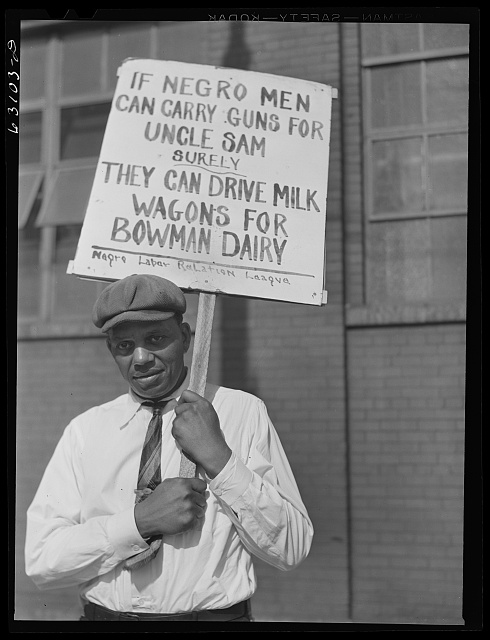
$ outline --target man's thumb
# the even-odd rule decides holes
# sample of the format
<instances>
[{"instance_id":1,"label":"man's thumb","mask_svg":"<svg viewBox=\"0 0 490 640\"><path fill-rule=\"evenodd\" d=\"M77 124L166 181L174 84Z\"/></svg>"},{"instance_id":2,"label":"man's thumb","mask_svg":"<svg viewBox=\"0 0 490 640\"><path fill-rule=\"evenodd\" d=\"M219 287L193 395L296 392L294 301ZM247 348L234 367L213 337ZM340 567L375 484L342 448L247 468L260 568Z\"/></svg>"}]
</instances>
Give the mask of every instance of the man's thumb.
<instances>
[{"instance_id":1,"label":"man's thumb","mask_svg":"<svg viewBox=\"0 0 490 640\"><path fill-rule=\"evenodd\" d=\"M175 408L179 403L175 398L171 398L173 399L169 400L166 406L166 409L169 410L174 410Z\"/></svg>"},{"instance_id":2,"label":"man's thumb","mask_svg":"<svg viewBox=\"0 0 490 640\"><path fill-rule=\"evenodd\" d=\"M182 392L182 393L179 399L179 404L196 402L202 399L199 395L192 391L188 389L187 389Z\"/></svg>"}]
</instances>

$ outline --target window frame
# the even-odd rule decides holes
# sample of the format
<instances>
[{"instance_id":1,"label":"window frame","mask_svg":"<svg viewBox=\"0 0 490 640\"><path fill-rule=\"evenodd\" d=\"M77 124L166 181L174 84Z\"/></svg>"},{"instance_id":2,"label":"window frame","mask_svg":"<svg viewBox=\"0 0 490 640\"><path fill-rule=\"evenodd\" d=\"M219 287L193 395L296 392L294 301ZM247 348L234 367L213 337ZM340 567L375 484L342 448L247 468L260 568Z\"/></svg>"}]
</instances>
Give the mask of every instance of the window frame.
<instances>
[{"instance_id":1,"label":"window frame","mask_svg":"<svg viewBox=\"0 0 490 640\"><path fill-rule=\"evenodd\" d=\"M363 104L363 159L365 176L364 185L364 194L367 223L426 218L441 216L459 216L467 214L467 207L455 207L444 209L429 209L429 193L426 187L428 183L429 138L440 134L468 134L468 124L450 124L438 123L432 124L426 122L426 108L427 100L426 91L427 63L436 60L463 58L469 59L469 46L448 47L424 51L421 46L420 51L385 55L364 57L362 53L362 43L363 33L361 29L361 60ZM423 151L423 177L425 210L419 211L374 213L373 208L374 182L373 143L414 137L421 138ZM372 127L372 70L382 67L402 65L407 63L420 63L420 70L422 120L421 124L389 127ZM423 24L419 24L419 43L423 42Z\"/></svg>"},{"instance_id":2,"label":"window frame","mask_svg":"<svg viewBox=\"0 0 490 640\"><path fill-rule=\"evenodd\" d=\"M141 24L110 22L91 23L87 25L62 23L55 21L49 24L36 21L25 26L22 36L25 40L45 38L46 54L44 64L45 92L42 96L23 100L21 92L19 107L21 114L41 111L41 155L39 163L19 164L19 176L37 173L40 186L42 183L42 204L36 216L36 226L41 230L38 257L40 295L37 317L19 317L19 327L24 335L38 337L40 331L50 333L49 327L55 323L58 331L61 324L70 324L70 333L93 334L92 328L86 329L86 322L80 322L75 326L69 316L59 321L53 317L55 290L56 242L57 230L62 224L50 222L44 225L45 211L59 175L64 171L77 169L96 168L98 157L84 157L61 160L60 152L61 115L64 108L81 107L112 102L115 86L111 88L107 72L110 32L118 28L124 30L141 29ZM101 91L81 93L77 95L62 96L60 82L63 66L63 37L71 28L80 31L102 32L102 56L100 68ZM158 47L159 21L145 22L149 29L150 47L149 57L154 57ZM22 214L22 224L29 219L35 197L27 199L31 204ZM99 292L105 283L98 283Z\"/></svg>"},{"instance_id":3,"label":"window frame","mask_svg":"<svg viewBox=\"0 0 490 640\"><path fill-rule=\"evenodd\" d=\"M429 235L431 234L432 221L458 217L467 218L467 206L435 209L429 209L430 192L427 188L429 173L429 138L434 135L447 134L461 134L468 135L468 123L428 123L426 115L426 65L432 61L462 58L469 60L469 46L447 47L424 51L422 46L423 40L423 24L419 24L419 51L389 55L371 56L363 57L363 24L359 29L360 49L361 89L363 106L361 120L363 129L362 138L363 180L362 190L364 201L364 266L365 280L364 303L367 309L405 309L432 306L446 308L453 308L459 305L458 298L434 301L430 295L427 299L398 298L392 299L386 294L378 298L373 287L372 254L375 249L372 243L373 224L391 224L424 221ZM423 174L424 202L425 210L374 213L374 158L371 146L376 142L410 138L421 137L423 146ZM421 124L381 128L372 126L372 103L371 78L372 70L388 65L395 66L407 63L418 63L420 67L422 120ZM428 251L426 269L430 274L429 290L433 288L433 249ZM393 311L392 315L394 320L400 315L399 311ZM429 237L429 243L432 248L432 241Z\"/></svg>"}]
</instances>

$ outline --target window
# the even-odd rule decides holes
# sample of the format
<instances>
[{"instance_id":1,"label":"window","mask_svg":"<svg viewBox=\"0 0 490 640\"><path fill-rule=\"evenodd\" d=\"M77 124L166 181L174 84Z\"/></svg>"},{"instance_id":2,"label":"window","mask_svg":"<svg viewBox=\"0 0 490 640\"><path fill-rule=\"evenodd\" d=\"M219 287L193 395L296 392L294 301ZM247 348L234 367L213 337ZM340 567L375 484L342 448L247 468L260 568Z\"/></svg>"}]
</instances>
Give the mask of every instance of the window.
<instances>
[{"instance_id":1,"label":"window","mask_svg":"<svg viewBox=\"0 0 490 640\"><path fill-rule=\"evenodd\" d=\"M82 280L66 274L67 263L74 257L78 241L80 230L80 226L58 226L56 232L55 253L53 263L53 283L56 294L53 300L52 314L56 321L62 321L66 319L76 320L90 315L97 293L99 285L93 282Z\"/></svg>"},{"instance_id":2,"label":"window","mask_svg":"<svg viewBox=\"0 0 490 640\"><path fill-rule=\"evenodd\" d=\"M98 157L108 116L110 111L110 102L92 105L66 108L61 110L60 136L60 160L88 157Z\"/></svg>"},{"instance_id":3,"label":"window","mask_svg":"<svg viewBox=\"0 0 490 640\"><path fill-rule=\"evenodd\" d=\"M141 26L130 30L118 28L113 28L109 31L108 40L108 57L107 61L108 69L108 80L110 88L115 89L117 82L117 70L123 60L129 57L138 58L146 58L151 57L150 48L151 42L149 26Z\"/></svg>"},{"instance_id":4,"label":"window","mask_svg":"<svg viewBox=\"0 0 490 640\"><path fill-rule=\"evenodd\" d=\"M38 278L40 257L39 256L41 236L40 229L33 224L39 209L41 201L41 196L39 188L23 190L19 184L19 198L21 202L23 193L28 193L31 200L29 208L19 201L19 210L28 211L29 215L25 215L21 225L19 216L18 261L18 312L20 317L35 321L39 315L40 303L40 290Z\"/></svg>"},{"instance_id":5,"label":"window","mask_svg":"<svg viewBox=\"0 0 490 640\"><path fill-rule=\"evenodd\" d=\"M45 82L46 76L45 72L47 47L45 39L31 39L22 45L21 54L21 98L23 102L45 97Z\"/></svg>"},{"instance_id":6,"label":"window","mask_svg":"<svg viewBox=\"0 0 490 640\"><path fill-rule=\"evenodd\" d=\"M465 299L465 284L468 148L468 25L416 24L362 24L363 91L364 95L365 198L368 223L367 228L368 302L373 303L429 302Z\"/></svg>"},{"instance_id":7,"label":"window","mask_svg":"<svg viewBox=\"0 0 490 640\"><path fill-rule=\"evenodd\" d=\"M43 175L41 171L32 170L24 172L19 175L18 216L18 225L20 230L25 227L30 217L35 218L33 214L34 204L39 198L40 189L43 179Z\"/></svg>"},{"instance_id":8,"label":"window","mask_svg":"<svg viewBox=\"0 0 490 640\"><path fill-rule=\"evenodd\" d=\"M102 285L66 275L67 263L74 257L117 80L117 69L127 57L140 57L191 60L201 59L201 40L197 36L196 23L150 22L57 22L47 26L43 20L37 24L30 24L22 30L20 104L18 227L19 231L19 276L18 315L21 322L58 323L64 321L76 332L75 322L90 324L91 307Z\"/></svg>"},{"instance_id":9,"label":"window","mask_svg":"<svg viewBox=\"0 0 490 640\"><path fill-rule=\"evenodd\" d=\"M19 280L18 311L20 320L43 322L68 318L82 320L90 318L90 309L100 285L82 281L66 275L68 261L73 258L90 191L110 107L111 95L106 90L101 60L102 32L74 34L66 40L54 33L43 41L28 39L21 48L21 105L19 151ZM60 69L60 76L54 77L53 69Z\"/></svg>"},{"instance_id":10,"label":"window","mask_svg":"<svg viewBox=\"0 0 490 640\"><path fill-rule=\"evenodd\" d=\"M44 199L44 204L38 217L37 226L81 225L88 202L95 172L95 166L65 168L57 170L53 177L51 189Z\"/></svg>"},{"instance_id":11,"label":"window","mask_svg":"<svg viewBox=\"0 0 490 640\"><path fill-rule=\"evenodd\" d=\"M61 93L62 97L96 94L100 93L104 87L102 70L103 56L102 57L103 37L102 32L87 32L89 33L69 34L62 39L61 48L62 65L61 72Z\"/></svg>"},{"instance_id":12,"label":"window","mask_svg":"<svg viewBox=\"0 0 490 640\"><path fill-rule=\"evenodd\" d=\"M37 164L41 162L41 143L42 121L42 113L35 110L35 112L20 113L19 124L22 134L19 140L19 161L21 165L30 164L32 163Z\"/></svg>"},{"instance_id":13,"label":"window","mask_svg":"<svg viewBox=\"0 0 490 640\"><path fill-rule=\"evenodd\" d=\"M35 224L42 202L45 179L45 167L42 148L43 122L45 103L45 90L47 41L43 39L33 38L21 48L21 80L20 89L21 107L19 121L19 168L18 191L18 317L34 321L39 317L41 301L40 274L40 259L42 236L41 230Z\"/></svg>"}]
</instances>

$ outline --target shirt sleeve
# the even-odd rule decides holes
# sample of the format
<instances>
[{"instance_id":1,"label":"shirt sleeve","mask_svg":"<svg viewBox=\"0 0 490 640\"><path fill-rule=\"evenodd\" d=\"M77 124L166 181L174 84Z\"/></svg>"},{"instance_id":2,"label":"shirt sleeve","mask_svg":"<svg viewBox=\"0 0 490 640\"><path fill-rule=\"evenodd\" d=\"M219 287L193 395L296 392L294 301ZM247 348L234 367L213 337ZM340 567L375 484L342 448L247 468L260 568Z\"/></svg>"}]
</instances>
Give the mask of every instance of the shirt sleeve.
<instances>
[{"instance_id":1,"label":"shirt sleeve","mask_svg":"<svg viewBox=\"0 0 490 640\"><path fill-rule=\"evenodd\" d=\"M248 458L241 458L234 452L221 472L209 482L209 488L217 497L233 522L240 538L250 552L273 566L286 571L297 567L308 556L313 536L313 526L303 503L287 457L264 404L258 399L255 414L248 417L252 435Z\"/></svg>"},{"instance_id":2,"label":"shirt sleeve","mask_svg":"<svg viewBox=\"0 0 490 640\"><path fill-rule=\"evenodd\" d=\"M27 512L27 520L25 554L26 572L39 588L47 589L78 585L111 570L123 560L147 548L147 544L140 536L134 518L134 508L118 513L93 517L85 522L81 522L83 476L79 462L83 447L80 436L71 422L62 436L46 469L34 499Z\"/></svg>"}]
</instances>

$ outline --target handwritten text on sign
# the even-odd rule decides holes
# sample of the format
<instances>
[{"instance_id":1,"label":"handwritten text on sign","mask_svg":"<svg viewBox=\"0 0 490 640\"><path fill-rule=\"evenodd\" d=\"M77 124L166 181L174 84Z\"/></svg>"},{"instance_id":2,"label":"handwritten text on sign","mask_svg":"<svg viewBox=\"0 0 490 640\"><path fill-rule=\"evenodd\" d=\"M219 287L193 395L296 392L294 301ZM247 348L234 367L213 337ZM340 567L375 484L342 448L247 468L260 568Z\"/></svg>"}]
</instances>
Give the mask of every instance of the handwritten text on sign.
<instances>
[{"instance_id":1,"label":"handwritten text on sign","mask_svg":"<svg viewBox=\"0 0 490 640\"><path fill-rule=\"evenodd\" d=\"M153 273L166 277L185 289L290 301L318 305L322 302L332 87L325 85L273 75L169 61L130 59L122 64L75 260L68 271L85 278L115 280L134 273Z\"/></svg>"}]
</instances>

